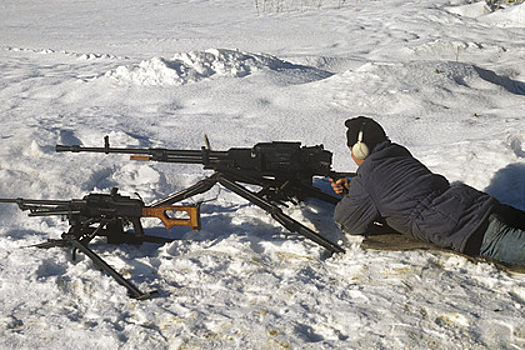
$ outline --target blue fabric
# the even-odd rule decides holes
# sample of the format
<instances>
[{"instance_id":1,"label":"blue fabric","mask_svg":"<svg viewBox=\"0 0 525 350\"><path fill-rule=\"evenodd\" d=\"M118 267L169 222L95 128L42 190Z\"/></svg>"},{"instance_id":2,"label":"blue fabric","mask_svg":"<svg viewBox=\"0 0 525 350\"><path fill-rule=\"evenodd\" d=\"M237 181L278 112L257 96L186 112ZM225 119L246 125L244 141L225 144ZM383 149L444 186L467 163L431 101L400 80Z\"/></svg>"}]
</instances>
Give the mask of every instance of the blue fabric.
<instances>
[{"instance_id":1,"label":"blue fabric","mask_svg":"<svg viewBox=\"0 0 525 350\"><path fill-rule=\"evenodd\" d=\"M335 220L347 234L365 234L371 225L382 218L393 229L412 238L432 243L448 249L464 252L469 238L478 232L487 221L492 210L497 201L485 193L463 184L451 186L443 176L434 174L412 156L408 150L402 146L386 141L376 146L371 154L358 169L357 176L351 181L349 193L337 204L334 215Z\"/></svg>"},{"instance_id":2,"label":"blue fabric","mask_svg":"<svg viewBox=\"0 0 525 350\"><path fill-rule=\"evenodd\" d=\"M489 225L484 235L480 251L480 255L504 262L525 266L525 231L515 227L512 227L501 221L497 215L491 215L489 219Z\"/></svg>"}]
</instances>

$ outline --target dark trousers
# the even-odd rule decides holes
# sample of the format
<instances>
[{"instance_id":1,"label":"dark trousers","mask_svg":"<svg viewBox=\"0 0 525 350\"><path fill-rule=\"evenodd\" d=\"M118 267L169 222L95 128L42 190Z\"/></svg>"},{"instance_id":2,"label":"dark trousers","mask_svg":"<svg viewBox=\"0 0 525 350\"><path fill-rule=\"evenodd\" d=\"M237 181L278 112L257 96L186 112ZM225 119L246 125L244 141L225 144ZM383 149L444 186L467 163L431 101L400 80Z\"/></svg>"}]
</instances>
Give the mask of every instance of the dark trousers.
<instances>
[{"instance_id":1,"label":"dark trousers","mask_svg":"<svg viewBox=\"0 0 525 350\"><path fill-rule=\"evenodd\" d=\"M483 236L480 249L480 255L492 258L496 260L517 265L525 266L525 212L519 210L505 205L499 205L490 216L488 226Z\"/></svg>"}]
</instances>

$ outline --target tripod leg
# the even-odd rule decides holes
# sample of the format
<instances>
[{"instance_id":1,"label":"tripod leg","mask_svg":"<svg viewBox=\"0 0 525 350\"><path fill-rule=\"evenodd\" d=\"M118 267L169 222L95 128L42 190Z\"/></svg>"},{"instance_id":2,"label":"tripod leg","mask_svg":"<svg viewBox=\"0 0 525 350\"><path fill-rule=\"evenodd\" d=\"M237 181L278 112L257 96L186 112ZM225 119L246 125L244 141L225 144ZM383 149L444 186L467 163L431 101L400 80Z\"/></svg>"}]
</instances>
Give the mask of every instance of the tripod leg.
<instances>
[{"instance_id":1,"label":"tripod leg","mask_svg":"<svg viewBox=\"0 0 525 350\"><path fill-rule=\"evenodd\" d=\"M333 253L344 253L344 249L338 245L326 239L316 232L303 225L282 212L280 208L266 201L247 189L233 181L219 174L218 178L218 182L225 187L263 209L273 217L277 221L291 232L296 232L302 235L327 249L328 250Z\"/></svg>"},{"instance_id":2,"label":"tripod leg","mask_svg":"<svg viewBox=\"0 0 525 350\"><path fill-rule=\"evenodd\" d=\"M87 256L99 267L106 272L112 277L120 284L127 288L129 293L130 297L141 300L148 298L152 294L156 292L154 291L145 293L141 291L134 285L129 281L127 280L115 270L101 258L96 253L86 246L81 243L75 238L68 238L70 244L76 249L82 252Z\"/></svg>"},{"instance_id":3,"label":"tripod leg","mask_svg":"<svg viewBox=\"0 0 525 350\"><path fill-rule=\"evenodd\" d=\"M211 176L200 181L186 189L169 196L166 198L154 203L149 206L153 208L165 205L170 205L172 204L202 193L206 192L212 188L217 182L217 178L218 174L216 173Z\"/></svg>"}]
</instances>

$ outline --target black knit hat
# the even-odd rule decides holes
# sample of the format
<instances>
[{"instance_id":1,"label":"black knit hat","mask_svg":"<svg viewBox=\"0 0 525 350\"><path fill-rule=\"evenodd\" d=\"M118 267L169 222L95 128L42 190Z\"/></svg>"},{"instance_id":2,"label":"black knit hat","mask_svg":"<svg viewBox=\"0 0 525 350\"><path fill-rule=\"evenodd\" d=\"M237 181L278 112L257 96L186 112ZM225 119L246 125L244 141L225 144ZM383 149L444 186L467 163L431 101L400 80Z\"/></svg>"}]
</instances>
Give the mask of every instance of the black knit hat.
<instances>
[{"instance_id":1,"label":"black knit hat","mask_svg":"<svg viewBox=\"0 0 525 350\"><path fill-rule=\"evenodd\" d=\"M368 147L371 151L378 144L388 139L388 138L383 128L376 122L372 119L364 116L360 116L355 118L349 119L345 121L345 126L348 128L347 133L347 145L352 148L358 140L359 133L362 132L363 134L362 140Z\"/></svg>"}]
</instances>

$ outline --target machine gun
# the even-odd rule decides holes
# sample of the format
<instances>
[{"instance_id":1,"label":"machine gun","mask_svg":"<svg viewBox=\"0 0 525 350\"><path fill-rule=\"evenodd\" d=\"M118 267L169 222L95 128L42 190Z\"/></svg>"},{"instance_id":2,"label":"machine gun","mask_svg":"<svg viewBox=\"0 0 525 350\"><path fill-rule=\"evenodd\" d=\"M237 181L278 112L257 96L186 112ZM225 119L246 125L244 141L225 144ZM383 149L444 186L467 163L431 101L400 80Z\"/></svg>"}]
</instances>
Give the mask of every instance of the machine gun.
<instances>
[{"instance_id":1,"label":"machine gun","mask_svg":"<svg viewBox=\"0 0 525 350\"><path fill-rule=\"evenodd\" d=\"M122 285L126 287L130 296L139 299L145 299L155 292L142 292L134 285L115 270L92 250L87 246L97 235L106 237L108 243L115 244L127 243L132 244L140 244L144 242L165 243L173 241L173 239L144 234L143 227L139 219L143 217L155 217L160 219L167 229L177 226L188 226L195 230L200 230L200 216L199 205L191 206L166 205L154 207L146 206L142 200L120 195L115 187L110 194L101 194L91 193L81 199L65 200L54 200L10 199L0 198L0 203L16 203L22 211L30 211L29 216L49 216L58 215L67 217L70 225L69 231L63 233L61 239L52 239L34 246L40 248L63 247L73 247L73 260L75 260L77 250L83 253L93 261L95 265L102 269ZM135 229L131 232L126 232L124 228L129 222Z\"/></svg>"},{"instance_id":2,"label":"machine gun","mask_svg":"<svg viewBox=\"0 0 525 350\"><path fill-rule=\"evenodd\" d=\"M214 170L214 174L185 189L151 205L153 208L175 203L209 190L217 183L221 185L263 209L288 230L300 234L322 246L332 253L345 251L341 247L288 216L274 202L279 203L312 197L334 204L340 199L325 193L313 186L313 176L337 178L345 176L353 177L356 173L340 173L331 171L332 153L324 149L322 145L306 147L297 142L282 142L260 143L251 148L232 148L226 151L214 151L210 149L209 142L206 137L206 146L198 150L176 150L160 148L141 149L137 148L110 148L109 136L105 136L105 147L91 147L56 145L56 152L89 152L129 154L131 160L153 161L175 163L203 164L205 169ZM256 185L261 188L260 192L255 192L240 184Z\"/></svg>"}]
</instances>

